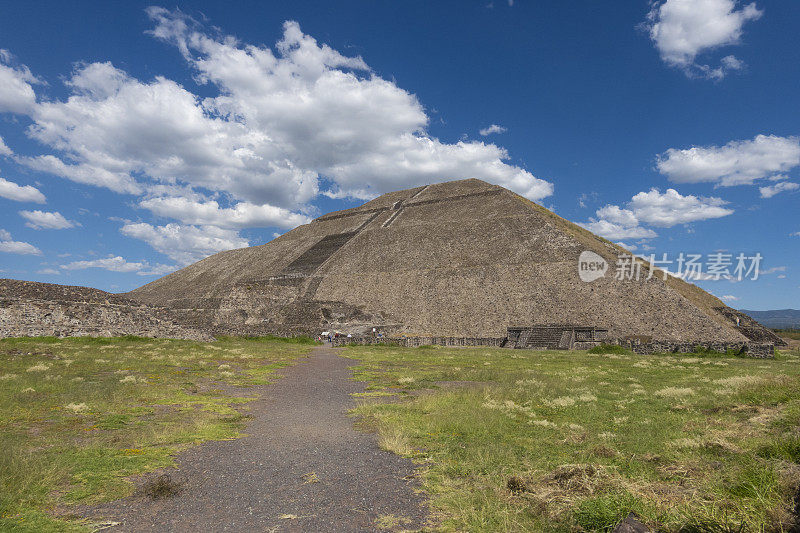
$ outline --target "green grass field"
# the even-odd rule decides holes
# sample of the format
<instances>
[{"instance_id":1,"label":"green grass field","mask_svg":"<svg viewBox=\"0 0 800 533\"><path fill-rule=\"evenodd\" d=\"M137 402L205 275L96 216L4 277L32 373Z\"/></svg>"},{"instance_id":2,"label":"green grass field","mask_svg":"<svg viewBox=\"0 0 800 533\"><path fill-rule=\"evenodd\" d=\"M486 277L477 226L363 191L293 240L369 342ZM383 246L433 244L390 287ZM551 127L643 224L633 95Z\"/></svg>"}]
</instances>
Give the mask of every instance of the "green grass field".
<instances>
[{"instance_id":1,"label":"green grass field","mask_svg":"<svg viewBox=\"0 0 800 533\"><path fill-rule=\"evenodd\" d=\"M70 507L77 504L89 504L125 497L134 489L128 477L172 465L175 453L202 441L236 438L243 426L243 415L236 409L255 396L247 393L247 386L268 383L275 370L310 352L309 341L284 342L273 338L243 339L229 338L210 343L128 337L111 339L65 338L0 339L0 531L87 531L92 525L70 517Z\"/></svg>"},{"instance_id":2,"label":"green grass field","mask_svg":"<svg viewBox=\"0 0 800 533\"><path fill-rule=\"evenodd\" d=\"M446 531L608 531L631 510L660 531L707 532L786 531L791 527L800 475L800 353L780 353L773 361L710 355L698 356L599 354L426 347L414 349L381 346L347 348L343 355L362 361L354 376L370 383L354 412L368 426L377 430L382 447L420 461L422 482Z\"/></svg>"},{"instance_id":3,"label":"green grass field","mask_svg":"<svg viewBox=\"0 0 800 533\"><path fill-rule=\"evenodd\" d=\"M475 349L352 347L342 353L361 361L355 376L370 383L355 412L364 424L377 430L382 447L420 461L423 484L445 531L607 531L630 510L664 531L706 532L789 531L800 473L800 352L781 352L774 361L718 356L651 356ZM87 531L93 526L71 515L72 507L125 497L134 489L130 477L172 465L176 452L206 440L236 438L246 422L239 409L254 396L246 387L269 382L275 370L310 352L309 341L288 342L273 338L246 339L226 338L213 343L127 338L104 339L34 339L0 340L0 531Z\"/></svg>"}]
</instances>

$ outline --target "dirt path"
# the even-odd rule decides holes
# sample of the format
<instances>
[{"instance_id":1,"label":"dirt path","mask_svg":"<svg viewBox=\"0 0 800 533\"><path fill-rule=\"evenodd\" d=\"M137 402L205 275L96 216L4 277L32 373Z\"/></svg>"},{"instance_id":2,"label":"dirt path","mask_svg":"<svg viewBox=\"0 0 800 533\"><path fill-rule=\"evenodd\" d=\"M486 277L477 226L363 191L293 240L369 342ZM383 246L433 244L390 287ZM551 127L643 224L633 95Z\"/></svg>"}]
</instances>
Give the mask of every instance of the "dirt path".
<instances>
[{"instance_id":1,"label":"dirt path","mask_svg":"<svg viewBox=\"0 0 800 533\"><path fill-rule=\"evenodd\" d=\"M422 527L426 516L423 496L415 493L415 482L406 479L415 469L410 461L379 449L374 436L357 432L346 412L353 404L349 394L363 390L363 384L350 380L353 361L338 357L330 347L314 348L310 358L282 371L284 377L265 387L263 397L251 403L249 413L253 417L246 430L247 436L233 441L208 442L179 455L179 477L187 481L181 494L162 500L134 497L97 508L92 514L121 523L110 531L373 531L377 529L375 520L387 514L402 518L400 526L411 529Z\"/></svg>"}]
</instances>

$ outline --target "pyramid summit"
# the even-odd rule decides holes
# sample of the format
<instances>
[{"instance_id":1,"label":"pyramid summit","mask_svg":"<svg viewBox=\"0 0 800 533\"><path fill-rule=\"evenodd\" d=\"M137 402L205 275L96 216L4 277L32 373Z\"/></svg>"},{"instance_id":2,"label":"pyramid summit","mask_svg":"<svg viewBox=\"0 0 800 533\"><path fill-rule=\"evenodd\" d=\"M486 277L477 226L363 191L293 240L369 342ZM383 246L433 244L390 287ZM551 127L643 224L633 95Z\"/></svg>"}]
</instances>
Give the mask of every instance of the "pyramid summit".
<instances>
[{"instance_id":1,"label":"pyramid summit","mask_svg":"<svg viewBox=\"0 0 800 533\"><path fill-rule=\"evenodd\" d=\"M601 271L629 252L509 190L475 179L439 183L385 194L355 208L328 213L263 245L218 253L124 295L140 303L173 309L188 326L220 334L315 334L329 328L357 334L378 330L387 335L504 338L512 328L552 328L579 327L601 330L609 338L643 337L658 341L708 341L737 343L769 336L766 330L737 312L698 287L671 276L656 275L638 280L619 280L608 270L586 282L578 269L579 258L592 257Z\"/></svg>"}]
</instances>

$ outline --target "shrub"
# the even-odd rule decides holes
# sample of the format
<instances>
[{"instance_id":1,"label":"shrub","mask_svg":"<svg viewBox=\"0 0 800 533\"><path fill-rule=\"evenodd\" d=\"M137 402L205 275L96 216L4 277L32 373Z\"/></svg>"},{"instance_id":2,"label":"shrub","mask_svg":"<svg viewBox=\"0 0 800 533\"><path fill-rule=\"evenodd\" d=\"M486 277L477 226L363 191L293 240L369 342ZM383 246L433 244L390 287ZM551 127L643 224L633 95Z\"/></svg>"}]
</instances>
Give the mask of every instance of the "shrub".
<instances>
[{"instance_id":1,"label":"shrub","mask_svg":"<svg viewBox=\"0 0 800 533\"><path fill-rule=\"evenodd\" d=\"M306 335L300 335L288 337L284 337L270 334L271 335L257 336L251 336L241 337L241 339L248 341L254 341L258 342L265 341L271 341L288 343L292 344L309 345L313 345L320 344L317 340L310 336ZM218 340L231 340L236 339L236 337L226 336L218 336Z\"/></svg>"},{"instance_id":2,"label":"shrub","mask_svg":"<svg viewBox=\"0 0 800 533\"><path fill-rule=\"evenodd\" d=\"M632 352L622 346L613 344L602 344L592 348L588 350L588 353L595 354L631 354Z\"/></svg>"}]
</instances>

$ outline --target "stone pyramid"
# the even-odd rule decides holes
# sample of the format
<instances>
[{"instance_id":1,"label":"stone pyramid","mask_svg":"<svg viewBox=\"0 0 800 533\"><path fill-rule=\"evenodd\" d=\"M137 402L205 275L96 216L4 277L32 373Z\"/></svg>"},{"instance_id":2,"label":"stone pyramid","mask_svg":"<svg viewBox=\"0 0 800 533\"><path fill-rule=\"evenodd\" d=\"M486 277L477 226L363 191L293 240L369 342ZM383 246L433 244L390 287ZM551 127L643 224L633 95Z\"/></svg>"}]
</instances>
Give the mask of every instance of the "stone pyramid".
<instances>
[{"instance_id":1,"label":"stone pyramid","mask_svg":"<svg viewBox=\"0 0 800 533\"><path fill-rule=\"evenodd\" d=\"M744 325L735 323L738 312L696 286L673 277L618 281L613 274L614 263L626 251L509 190L474 179L441 183L385 194L356 208L326 214L263 245L219 253L130 292L125 296L143 303L173 308L188 325L223 334L316 334L328 328L356 334L378 328L387 335L475 337L505 337L509 326L580 325L607 329L609 338L641 336L652 340L746 342ZM577 259L583 251L595 252L611 265L610 273L592 282L580 281Z\"/></svg>"}]
</instances>

